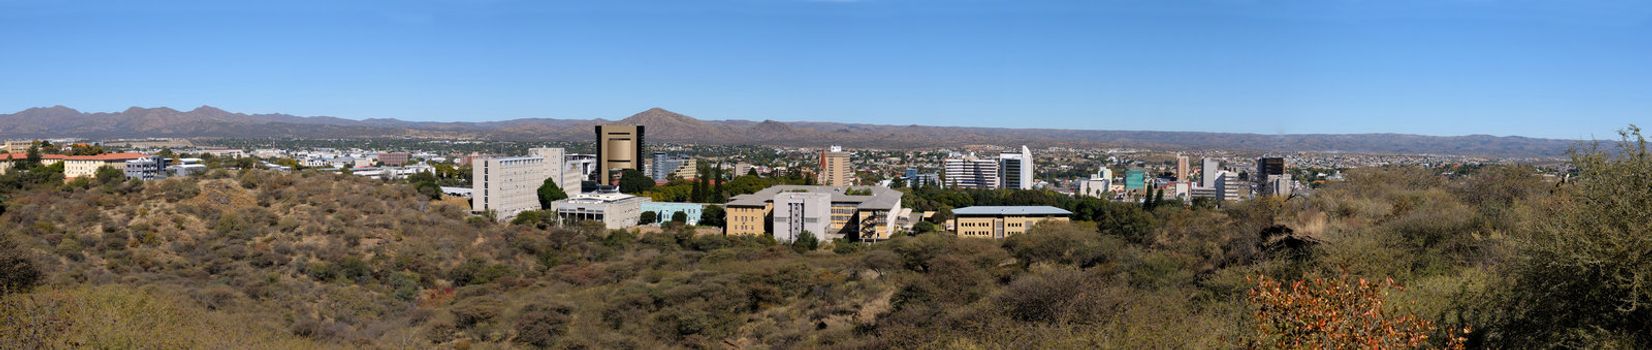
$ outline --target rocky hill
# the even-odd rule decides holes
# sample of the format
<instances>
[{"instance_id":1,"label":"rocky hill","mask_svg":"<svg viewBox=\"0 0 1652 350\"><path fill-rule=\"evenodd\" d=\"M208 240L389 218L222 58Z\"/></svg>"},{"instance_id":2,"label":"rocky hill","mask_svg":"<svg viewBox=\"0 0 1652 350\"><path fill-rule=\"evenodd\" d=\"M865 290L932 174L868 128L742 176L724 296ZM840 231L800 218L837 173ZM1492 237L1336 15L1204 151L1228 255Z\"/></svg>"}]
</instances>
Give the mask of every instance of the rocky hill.
<instances>
[{"instance_id":1,"label":"rocky hill","mask_svg":"<svg viewBox=\"0 0 1652 350\"><path fill-rule=\"evenodd\" d=\"M906 125L902 126L820 122L799 122L727 120L703 120L659 108L653 108L617 121L648 126L647 139L656 142L716 144L764 144L801 146L838 145L881 148L940 147L974 144L1028 144L1036 146L1107 146L1274 151L1331 151L1385 153L1417 153L1501 156L1559 156L1579 141L1479 135L1445 137L1396 134L1310 134L1276 135L1194 132L984 128ZM394 119L356 120L332 117L305 117L282 114L238 114L205 105L185 112L168 108L132 108L116 113L85 113L61 105L0 115L0 138L53 137L115 138L141 137L324 138L388 137L469 138L578 141L590 139L593 125L616 122L604 119L561 119L533 118L486 122L413 122Z\"/></svg>"}]
</instances>

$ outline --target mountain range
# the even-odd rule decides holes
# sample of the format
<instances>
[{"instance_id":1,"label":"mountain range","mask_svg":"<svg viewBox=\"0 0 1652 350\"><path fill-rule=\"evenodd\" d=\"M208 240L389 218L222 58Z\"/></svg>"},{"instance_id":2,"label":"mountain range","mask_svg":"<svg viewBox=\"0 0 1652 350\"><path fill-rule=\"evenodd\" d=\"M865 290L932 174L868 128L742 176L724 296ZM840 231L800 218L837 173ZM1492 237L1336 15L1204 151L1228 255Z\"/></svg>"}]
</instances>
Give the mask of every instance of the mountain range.
<instances>
[{"instance_id":1,"label":"mountain range","mask_svg":"<svg viewBox=\"0 0 1652 350\"><path fill-rule=\"evenodd\" d=\"M1433 136L1398 134L1298 134L1272 135L1237 133L998 128L863 124L831 122L703 120L655 107L620 120L531 118L482 122L421 122L392 119L349 119L333 117L306 117L283 114L240 114L205 105L185 112L165 107L151 108L133 107L123 111L87 113L63 106L30 108L13 114L0 114L0 138L87 138L92 139L170 137L185 138L364 138L387 137L567 141L592 140L594 125L613 123L646 125L646 139L653 142L709 144L754 144L792 146L839 146L884 148L949 147L968 145L1013 145L1095 147L1144 147L1174 149L1222 149L1272 152L1329 151L1364 153L1434 154L1512 157L1536 157L1561 156L1581 141L1491 135Z\"/></svg>"}]
</instances>

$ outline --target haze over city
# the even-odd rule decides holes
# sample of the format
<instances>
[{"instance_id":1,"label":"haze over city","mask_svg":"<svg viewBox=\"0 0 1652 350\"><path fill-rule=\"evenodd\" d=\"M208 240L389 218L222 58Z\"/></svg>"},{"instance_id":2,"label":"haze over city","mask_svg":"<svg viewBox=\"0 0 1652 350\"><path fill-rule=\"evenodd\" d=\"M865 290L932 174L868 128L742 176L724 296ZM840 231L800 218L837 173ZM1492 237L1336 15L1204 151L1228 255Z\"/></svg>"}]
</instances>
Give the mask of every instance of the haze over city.
<instances>
[{"instance_id":1,"label":"haze over city","mask_svg":"<svg viewBox=\"0 0 1652 350\"><path fill-rule=\"evenodd\" d=\"M917 0L782 1L290 1L263 3L0 0L0 114L59 104L90 112L116 112L131 106L188 108L207 104L238 112L437 121L481 121L530 117L619 119L647 107L660 106L705 119L800 120L906 125L1283 133L1406 133L1430 135L1490 134L1569 139L1611 139L1609 131L1652 112L1652 16L1652 5L1636 1L941 1Z\"/></svg>"}]
</instances>

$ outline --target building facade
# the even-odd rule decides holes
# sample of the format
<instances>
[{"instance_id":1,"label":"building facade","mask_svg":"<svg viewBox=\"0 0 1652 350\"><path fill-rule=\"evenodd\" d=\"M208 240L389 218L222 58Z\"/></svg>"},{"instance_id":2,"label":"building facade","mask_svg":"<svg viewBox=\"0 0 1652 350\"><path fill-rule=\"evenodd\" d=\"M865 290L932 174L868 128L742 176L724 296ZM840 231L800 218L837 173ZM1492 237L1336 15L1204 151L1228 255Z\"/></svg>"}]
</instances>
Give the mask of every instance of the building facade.
<instances>
[{"instance_id":1,"label":"building facade","mask_svg":"<svg viewBox=\"0 0 1652 350\"><path fill-rule=\"evenodd\" d=\"M999 155L999 177L1002 184L1001 188L1028 190L1033 189L1034 175L1034 167L1033 158L1029 148L1022 146L1020 154L1008 153Z\"/></svg>"},{"instance_id":2,"label":"building facade","mask_svg":"<svg viewBox=\"0 0 1652 350\"><path fill-rule=\"evenodd\" d=\"M600 222L608 229L620 229L637 226L642 212L641 206L645 199L641 197L620 193L589 193L585 194L574 195L566 199L554 201L551 208L562 222L583 221L593 221Z\"/></svg>"},{"instance_id":3,"label":"building facade","mask_svg":"<svg viewBox=\"0 0 1652 350\"><path fill-rule=\"evenodd\" d=\"M828 224L822 231L810 231L822 239L853 238L869 241L888 239L895 231L897 221L895 216L901 211L902 192L879 186L853 186L847 187L779 185L751 194L736 196L726 206L727 220L726 233L733 235L760 235L778 233L794 224L791 219L799 216L788 214L786 222L776 217L777 201L790 200L804 200L794 194L826 194L830 204L824 215ZM820 206L787 209L814 210ZM803 221L809 217L804 214Z\"/></svg>"},{"instance_id":4,"label":"building facade","mask_svg":"<svg viewBox=\"0 0 1652 350\"><path fill-rule=\"evenodd\" d=\"M775 195L772 201L773 208L773 236L775 240L788 243L793 242L805 232L809 232L818 239L822 238L834 221L835 212L832 203L832 195L828 193L805 193L783 193Z\"/></svg>"},{"instance_id":5,"label":"building facade","mask_svg":"<svg viewBox=\"0 0 1652 350\"><path fill-rule=\"evenodd\" d=\"M841 147L833 146L830 149L821 151L819 155L818 164L820 171L816 175L817 183L822 185L838 187L850 186L853 185L851 181L853 177L853 169L850 163L851 161L850 153L843 151Z\"/></svg>"},{"instance_id":6,"label":"building facade","mask_svg":"<svg viewBox=\"0 0 1652 350\"><path fill-rule=\"evenodd\" d=\"M1000 184L998 176L998 163L994 160L977 158L972 154L967 156L950 158L944 160L945 187L952 189L993 189L998 188Z\"/></svg>"},{"instance_id":7,"label":"building facade","mask_svg":"<svg viewBox=\"0 0 1652 350\"><path fill-rule=\"evenodd\" d=\"M137 179L145 181L167 178L169 174L168 169L170 165L170 159L165 157L154 156L126 161L124 165L125 176L130 179Z\"/></svg>"},{"instance_id":8,"label":"building facade","mask_svg":"<svg viewBox=\"0 0 1652 350\"><path fill-rule=\"evenodd\" d=\"M84 156L68 156L63 159L65 180L70 179L95 176L98 169L105 167L111 167L124 170L126 162L147 157L147 155L140 153L107 153L98 155Z\"/></svg>"},{"instance_id":9,"label":"building facade","mask_svg":"<svg viewBox=\"0 0 1652 350\"><path fill-rule=\"evenodd\" d=\"M1208 158L1202 159L1201 176L1201 187L1212 188L1216 187L1216 182L1218 178L1218 174L1222 171L1219 160Z\"/></svg>"},{"instance_id":10,"label":"building facade","mask_svg":"<svg viewBox=\"0 0 1652 350\"><path fill-rule=\"evenodd\" d=\"M1067 222L1072 213L1063 209L1047 206L977 206L953 209L954 218L946 225L960 237L1004 239L1010 236L1026 233L1028 229L1040 222L1050 221Z\"/></svg>"},{"instance_id":11,"label":"building facade","mask_svg":"<svg viewBox=\"0 0 1652 350\"><path fill-rule=\"evenodd\" d=\"M684 213L687 225L698 225L700 219L706 204L692 203L656 202L645 199L641 204L641 211L645 213L648 212L655 212L658 223L668 222L678 212Z\"/></svg>"},{"instance_id":12,"label":"building facade","mask_svg":"<svg viewBox=\"0 0 1652 350\"><path fill-rule=\"evenodd\" d=\"M614 184L621 172L626 169L643 170L644 140L644 126L638 125L597 125L595 129L597 140L597 180L599 184Z\"/></svg>"},{"instance_id":13,"label":"building facade","mask_svg":"<svg viewBox=\"0 0 1652 350\"><path fill-rule=\"evenodd\" d=\"M0 153L0 174L4 174L8 172L18 164L27 161L27 155L25 150L25 153ZM41 165L46 165L48 166L56 164L64 160L66 156L55 154L41 154Z\"/></svg>"}]
</instances>

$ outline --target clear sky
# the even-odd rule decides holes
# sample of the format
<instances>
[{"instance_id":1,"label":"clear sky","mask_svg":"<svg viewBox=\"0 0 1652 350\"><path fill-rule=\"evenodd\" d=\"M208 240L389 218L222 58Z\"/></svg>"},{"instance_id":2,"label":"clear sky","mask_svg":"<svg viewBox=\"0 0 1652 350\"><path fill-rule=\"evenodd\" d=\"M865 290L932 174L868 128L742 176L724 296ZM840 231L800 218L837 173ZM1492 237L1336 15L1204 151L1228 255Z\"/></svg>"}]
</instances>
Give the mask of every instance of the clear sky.
<instances>
[{"instance_id":1,"label":"clear sky","mask_svg":"<svg viewBox=\"0 0 1652 350\"><path fill-rule=\"evenodd\" d=\"M493 0L401 1L84 1L0 0L0 113L60 104L86 111L118 111L130 106L189 108L206 104L238 112L471 121L535 117L618 119L655 105L704 119L809 120L895 124L1274 133L1348 133L1395 132L1437 135L1485 134L1567 138L1615 138L1614 131L1632 122L1652 128L1652 1L1640 0L1280 0L1088 0L821 0L515 1Z\"/></svg>"}]
</instances>

